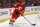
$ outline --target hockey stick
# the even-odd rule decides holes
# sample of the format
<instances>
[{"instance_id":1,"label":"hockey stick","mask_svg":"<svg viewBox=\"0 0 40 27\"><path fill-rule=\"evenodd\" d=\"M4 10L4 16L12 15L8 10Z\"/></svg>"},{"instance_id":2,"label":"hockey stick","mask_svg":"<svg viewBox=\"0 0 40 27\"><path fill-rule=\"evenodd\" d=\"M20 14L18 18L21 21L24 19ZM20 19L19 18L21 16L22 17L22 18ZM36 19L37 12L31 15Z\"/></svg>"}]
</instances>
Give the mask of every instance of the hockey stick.
<instances>
[{"instance_id":1,"label":"hockey stick","mask_svg":"<svg viewBox=\"0 0 40 27\"><path fill-rule=\"evenodd\" d=\"M32 24L27 20L29 19L27 19L23 16L32 26L35 26L37 24Z\"/></svg>"}]
</instances>

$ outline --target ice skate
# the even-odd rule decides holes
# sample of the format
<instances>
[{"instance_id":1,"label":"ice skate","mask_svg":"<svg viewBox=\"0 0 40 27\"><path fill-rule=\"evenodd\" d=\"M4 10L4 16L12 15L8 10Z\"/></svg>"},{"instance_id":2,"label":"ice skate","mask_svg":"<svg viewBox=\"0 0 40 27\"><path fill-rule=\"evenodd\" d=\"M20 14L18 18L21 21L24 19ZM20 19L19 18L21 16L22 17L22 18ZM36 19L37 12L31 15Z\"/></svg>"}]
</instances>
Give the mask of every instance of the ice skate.
<instances>
[{"instance_id":1,"label":"ice skate","mask_svg":"<svg viewBox=\"0 0 40 27\"><path fill-rule=\"evenodd\" d=\"M8 23L13 25L13 22L10 22Z\"/></svg>"}]
</instances>

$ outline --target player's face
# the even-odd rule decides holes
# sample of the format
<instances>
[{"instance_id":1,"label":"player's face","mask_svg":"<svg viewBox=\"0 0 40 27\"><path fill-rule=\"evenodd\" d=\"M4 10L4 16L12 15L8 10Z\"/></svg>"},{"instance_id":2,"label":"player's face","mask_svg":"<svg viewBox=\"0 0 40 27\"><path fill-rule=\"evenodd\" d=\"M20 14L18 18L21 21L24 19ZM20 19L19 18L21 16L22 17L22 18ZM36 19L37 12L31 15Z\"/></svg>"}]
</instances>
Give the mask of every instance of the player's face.
<instances>
[{"instance_id":1,"label":"player's face","mask_svg":"<svg viewBox=\"0 0 40 27\"><path fill-rule=\"evenodd\" d=\"M25 2L22 2L23 5L25 5Z\"/></svg>"}]
</instances>

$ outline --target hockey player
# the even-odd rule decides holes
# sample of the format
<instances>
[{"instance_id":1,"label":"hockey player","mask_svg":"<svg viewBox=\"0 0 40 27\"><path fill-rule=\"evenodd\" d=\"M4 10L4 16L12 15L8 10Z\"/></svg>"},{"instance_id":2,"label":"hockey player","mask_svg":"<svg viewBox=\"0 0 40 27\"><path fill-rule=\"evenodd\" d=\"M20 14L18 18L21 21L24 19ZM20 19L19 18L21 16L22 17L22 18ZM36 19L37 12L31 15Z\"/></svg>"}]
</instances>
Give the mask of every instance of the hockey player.
<instances>
[{"instance_id":1,"label":"hockey player","mask_svg":"<svg viewBox=\"0 0 40 27\"><path fill-rule=\"evenodd\" d=\"M15 21L20 15L20 13L22 17L25 10L25 4L24 3L26 2L22 1L22 5L20 2L14 5L15 9L13 13L12 12L12 17L9 23L10 24L12 24L12 26Z\"/></svg>"}]
</instances>

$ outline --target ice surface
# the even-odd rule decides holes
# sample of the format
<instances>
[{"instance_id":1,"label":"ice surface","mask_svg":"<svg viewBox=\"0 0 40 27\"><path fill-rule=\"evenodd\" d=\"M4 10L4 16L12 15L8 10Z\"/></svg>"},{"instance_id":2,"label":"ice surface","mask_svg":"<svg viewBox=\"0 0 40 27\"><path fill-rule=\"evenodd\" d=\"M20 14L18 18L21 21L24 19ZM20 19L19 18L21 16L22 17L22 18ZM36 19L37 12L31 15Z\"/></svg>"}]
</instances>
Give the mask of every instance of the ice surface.
<instances>
[{"instance_id":1,"label":"ice surface","mask_svg":"<svg viewBox=\"0 0 40 27\"><path fill-rule=\"evenodd\" d=\"M25 17L33 24L37 23L36 24L36 26L32 26L24 17L20 17L15 21L14 25L9 25L9 20L4 22L0 23L0 27L40 27L40 21L37 21L36 19L38 14L33 15L35 14L31 15L26 15Z\"/></svg>"}]
</instances>

